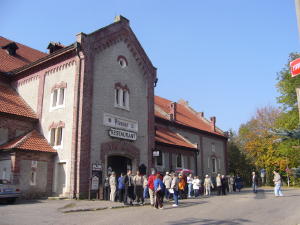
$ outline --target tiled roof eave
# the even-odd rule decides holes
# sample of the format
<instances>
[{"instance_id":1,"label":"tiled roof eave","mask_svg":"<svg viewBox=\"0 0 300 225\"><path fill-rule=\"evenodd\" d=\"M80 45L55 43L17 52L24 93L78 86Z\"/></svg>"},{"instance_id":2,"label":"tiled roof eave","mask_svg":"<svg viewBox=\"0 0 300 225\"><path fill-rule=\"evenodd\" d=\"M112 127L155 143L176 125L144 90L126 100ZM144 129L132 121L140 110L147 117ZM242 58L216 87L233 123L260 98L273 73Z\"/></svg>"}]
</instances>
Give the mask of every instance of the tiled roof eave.
<instances>
[{"instance_id":1,"label":"tiled roof eave","mask_svg":"<svg viewBox=\"0 0 300 225\"><path fill-rule=\"evenodd\" d=\"M67 53L72 51L76 49L76 44L72 44L55 52L33 62L22 67L21 67L9 72L10 73L14 75L18 75L17 74L35 66L39 65L47 61L60 56Z\"/></svg>"},{"instance_id":2,"label":"tiled roof eave","mask_svg":"<svg viewBox=\"0 0 300 225\"><path fill-rule=\"evenodd\" d=\"M29 117L17 114L4 112L0 112L0 116L11 117L19 118L20 119L29 121L27 120L30 120L32 122L37 122L39 119L36 117Z\"/></svg>"},{"instance_id":3,"label":"tiled roof eave","mask_svg":"<svg viewBox=\"0 0 300 225\"><path fill-rule=\"evenodd\" d=\"M171 121L167 119L157 116L155 116L155 120L156 120L169 124L174 125L174 124L180 127L181 127L192 130L198 132L200 132L204 134L208 134L214 136L225 139L227 140L228 138L223 135L211 132L210 132L203 130L193 127L185 125L181 123L179 123L175 121Z\"/></svg>"},{"instance_id":4,"label":"tiled roof eave","mask_svg":"<svg viewBox=\"0 0 300 225\"><path fill-rule=\"evenodd\" d=\"M191 148L186 146L171 144L155 140L157 141L154 141L158 144L170 147L180 148L180 149L184 148L183 149L192 151L196 152L200 151L196 148Z\"/></svg>"}]
</instances>

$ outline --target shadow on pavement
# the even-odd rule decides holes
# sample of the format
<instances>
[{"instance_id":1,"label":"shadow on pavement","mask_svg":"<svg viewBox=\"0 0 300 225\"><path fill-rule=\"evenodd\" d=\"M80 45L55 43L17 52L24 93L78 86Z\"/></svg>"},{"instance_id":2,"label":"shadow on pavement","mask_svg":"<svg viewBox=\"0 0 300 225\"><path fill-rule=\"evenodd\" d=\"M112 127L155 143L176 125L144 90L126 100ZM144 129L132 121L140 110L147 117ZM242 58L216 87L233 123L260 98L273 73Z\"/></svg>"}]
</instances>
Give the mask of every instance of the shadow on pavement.
<instances>
[{"instance_id":1,"label":"shadow on pavement","mask_svg":"<svg viewBox=\"0 0 300 225\"><path fill-rule=\"evenodd\" d=\"M39 199L29 200L21 199L17 199L15 203L8 203L4 201L0 201L0 207L3 207L13 205L17 205L32 204L41 203L46 199Z\"/></svg>"},{"instance_id":2,"label":"shadow on pavement","mask_svg":"<svg viewBox=\"0 0 300 225\"><path fill-rule=\"evenodd\" d=\"M229 220L225 220L207 219L189 218L190 219L185 219L176 221L172 221L168 223L171 225L186 225L195 224L199 225L203 224L208 225L228 225L228 224L232 225L236 225L243 224L251 222L250 220L244 219L238 219L240 218Z\"/></svg>"},{"instance_id":3,"label":"shadow on pavement","mask_svg":"<svg viewBox=\"0 0 300 225\"><path fill-rule=\"evenodd\" d=\"M266 197L265 193L266 191L262 189L261 189L259 190L258 190L256 194L254 193L252 193L256 196L253 198L258 199L265 199Z\"/></svg>"},{"instance_id":4,"label":"shadow on pavement","mask_svg":"<svg viewBox=\"0 0 300 225\"><path fill-rule=\"evenodd\" d=\"M180 202L179 200L179 204L178 208L182 208L189 207L196 205L204 204L208 202L204 201L194 202ZM169 208L165 208L165 210L173 209L173 207Z\"/></svg>"}]
</instances>

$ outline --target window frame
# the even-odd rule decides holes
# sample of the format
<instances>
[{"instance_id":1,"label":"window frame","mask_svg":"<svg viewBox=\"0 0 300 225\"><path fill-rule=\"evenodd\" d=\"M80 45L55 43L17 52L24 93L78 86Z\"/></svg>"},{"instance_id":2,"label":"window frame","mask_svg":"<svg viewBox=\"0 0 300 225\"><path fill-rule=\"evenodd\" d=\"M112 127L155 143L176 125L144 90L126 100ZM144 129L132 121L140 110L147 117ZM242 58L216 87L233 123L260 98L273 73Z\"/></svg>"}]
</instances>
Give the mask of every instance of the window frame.
<instances>
[{"instance_id":1,"label":"window frame","mask_svg":"<svg viewBox=\"0 0 300 225\"><path fill-rule=\"evenodd\" d=\"M179 152L176 156L176 168L184 168L184 162L183 155L180 153ZM178 166L178 161L179 163L178 159L179 155L181 160L181 164L182 165Z\"/></svg>"},{"instance_id":2,"label":"window frame","mask_svg":"<svg viewBox=\"0 0 300 225\"><path fill-rule=\"evenodd\" d=\"M51 91L51 96L50 107L50 111L52 111L58 109L63 108L65 107L66 95L66 87L59 87L61 88L56 88ZM54 95L55 97L54 93L56 92L57 93L56 96L56 101L55 105L53 105L54 103ZM63 101L64 102L60 103L61 99L61 95L63 92Z\"/></svg>"},{"instance_id":3,"label":"window frame","mask_svg":"<svg viewBox=\"0 0 300 225\"><path fill-rule=\"evenodd\" d=\"M129 91L128 90L117 87L113 90L115 90L114 101L114 106L117 108L124 109L129 111L130 109L129 105L130 101L129 99L130 97Z\"/></svg>"},{"instance_id":4,"label":"window frame","mask_svg":"<svg viewBox=\"0 0 300 225\"><path fill-rule=\"evenodd\" d=\"M164 155L162 151L161 150L157 150L159 151L159 156L157 157L156 155L155 160L155 165L158 167L163 167L164 165ZM158 158L161 157L161 165L158 164Z\"/></svg>"},{"instance_id":5,"label":"window frame","mask_svg":"<svg viewBox=\"0 0 300 225\"><path fill-rule=\"evenodd\" d=\"M217 173L218 171L218 166L217 163L218 165L217 158L213 157L211 158L212 168L212 173Z\"/></svg>"},{"instance_id":6,"label":"window frame","mask_svg":"<svg viewBox=\"0 0 300 225\"><path fill-rule=\"evenodd\" d=\"M55 128L51 128L49 132L49 139L48 139L51 146L55 149L61 149L63 148L64 134L64 128L63 126L59 126ZM58 144L58 135L59 129L61 129L60 144ZM52 134L54 133L54 139L52 135ZM53 131L55 132L52 132Z\"/></svg>"}]
</instances>

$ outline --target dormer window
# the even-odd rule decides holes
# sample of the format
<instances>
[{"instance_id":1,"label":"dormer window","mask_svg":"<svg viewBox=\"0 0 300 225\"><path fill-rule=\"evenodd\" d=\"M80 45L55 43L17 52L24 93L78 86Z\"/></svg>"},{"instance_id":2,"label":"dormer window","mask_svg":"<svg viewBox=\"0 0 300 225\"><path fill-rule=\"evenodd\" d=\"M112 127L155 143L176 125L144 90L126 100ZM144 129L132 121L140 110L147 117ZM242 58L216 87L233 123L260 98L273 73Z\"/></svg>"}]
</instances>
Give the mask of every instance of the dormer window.
<instances>
[{"instance_id":1,"label":"dormer window","mask_svg":"<svg viewBox=\"0 0 300 225\"><path fill-rule=\"evenodd\" d=\"M13 56L16 55L16 51L18 48L18 47L15 42L12 42L4 46L1 46L3 47L1 48L6 50L8 54Z\"/></svg>"},{"instance_id":2,"label":"dormer window","mask_svg":"<svg viewBox=\"0 0 300 225\"><path fill-rule=\"evenodd\" d=\"M129 110L129 90L126 84L125 86L124 86L119 83L115 84L115 107L124 109Z\"/></svg>"}]
</instances>

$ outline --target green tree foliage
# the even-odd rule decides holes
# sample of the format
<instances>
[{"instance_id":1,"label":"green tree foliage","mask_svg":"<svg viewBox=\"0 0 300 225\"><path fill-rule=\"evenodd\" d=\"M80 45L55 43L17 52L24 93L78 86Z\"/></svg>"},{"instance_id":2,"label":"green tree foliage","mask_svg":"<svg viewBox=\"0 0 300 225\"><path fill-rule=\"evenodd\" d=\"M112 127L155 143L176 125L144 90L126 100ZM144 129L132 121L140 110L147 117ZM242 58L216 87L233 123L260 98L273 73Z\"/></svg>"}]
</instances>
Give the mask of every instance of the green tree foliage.
<instances>
[{"instance_id":1,"label":"green tree foliage","mask_svg":"<svg viewBox=\"0 0 300 225\"><path fill-rule=\"evenodd\" d=\"M234 132L229 130L228 154L228 160L229 158L228 167L229 173L232 174L241 176L243 180L247 183L248 180L249 182L249 177L254 167L254 166L246 156L245 154L240 147L238 142L238 138Z\"/></svg>"}]
</instances>

